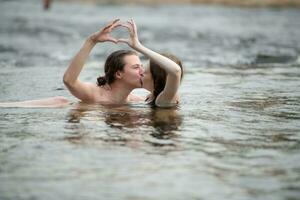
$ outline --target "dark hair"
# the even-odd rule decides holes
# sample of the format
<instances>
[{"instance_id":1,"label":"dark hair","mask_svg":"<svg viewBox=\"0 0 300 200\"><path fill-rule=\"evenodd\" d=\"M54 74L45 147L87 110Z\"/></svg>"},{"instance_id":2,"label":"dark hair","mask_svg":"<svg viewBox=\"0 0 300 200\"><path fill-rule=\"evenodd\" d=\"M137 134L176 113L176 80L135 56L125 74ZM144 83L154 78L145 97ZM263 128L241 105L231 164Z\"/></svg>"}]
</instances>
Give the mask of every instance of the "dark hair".
<instances>
[{"instance_id":1,"label":"dark hair","mask_svg":"<svg viewBox=\"0 0 300 200\"><path fill-rule=\"evenodd\" d=\"M129 50L119 50L110 54L107 58L105 63L104 72L105 70L105 75L97 78L97 84L98 86L102 86L106 84L106 83L109 84L113 83L115 79L115 75L117 71L123 71L125 65L124 61L124 57L128 55L137 55L137 53L133 51Z\"/></svg>"},{"instance_id":2,"label":"dark hair","mask_svg":"<svg viewBox=\"0 0 300 200\"><path fill-rule=\"evenodd\" d=\"M153 101L150 102L151 105L155 105L155 101L157 97L163 90L165 86L166 82L167 75L164 69L163 69L157 64L152 60L150 60L150 70L152 77L154 85L153 97L154 95ZM183 76L183 68L182 63L179 58L178 59L175 55L171 54L162 53L161 55L162 55L170 59L180 66L181 70L181 80Z\"/></svg>"}]
</instances>

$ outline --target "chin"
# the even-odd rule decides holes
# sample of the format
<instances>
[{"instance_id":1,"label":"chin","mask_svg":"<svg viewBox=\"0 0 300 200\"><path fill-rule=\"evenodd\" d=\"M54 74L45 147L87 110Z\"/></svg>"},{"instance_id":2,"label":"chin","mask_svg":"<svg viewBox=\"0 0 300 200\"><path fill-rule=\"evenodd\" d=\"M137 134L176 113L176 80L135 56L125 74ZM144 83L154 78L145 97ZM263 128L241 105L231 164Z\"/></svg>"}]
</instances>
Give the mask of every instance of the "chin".
<instances>
[{"instance_id":1,"label":"chin","mask_svg":"<svg viewBox=\"0 0 300 200\"><path fill-rule=\"evenodd\" d=\"M149 88L144 85L142 86L144 87L140 87L144 89L145 89L150 92L151 92L150 88Z\"/></svg>"}]
</instances>

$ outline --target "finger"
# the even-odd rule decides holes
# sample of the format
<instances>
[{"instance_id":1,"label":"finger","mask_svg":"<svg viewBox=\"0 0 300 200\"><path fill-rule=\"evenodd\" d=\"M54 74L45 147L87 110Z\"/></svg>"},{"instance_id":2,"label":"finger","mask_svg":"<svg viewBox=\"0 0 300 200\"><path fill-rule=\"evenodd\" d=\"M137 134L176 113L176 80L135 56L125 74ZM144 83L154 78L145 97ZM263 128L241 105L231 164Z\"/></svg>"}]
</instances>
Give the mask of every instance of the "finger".
<instances>
[{"instance_id":1,"label":"finger","mask_svg":"<svg viewBox=\"0 0 300 200\"><path fill-rule=\"evenodd\" d=\"M116 24L112 26L111 29L111 30L119 27L123 27L122 24Z\"/></svg>"},{"instance_id":2,"label":"finger","mask_svg":"<svg viewBox=\"0 0 300 200\"><path fill-rule=\"evenodd\" d=\"M133 26L132 21L130 20L128 20L127 23L128 24L131 26Z\"/></svg>"},{"instance_id":3,"label":"finger","mask_svg":"<svg viewBox=\"0 0 300 200\"><path fill-rule=\"evenodd\" d=\"M108 35L106 39L106 41L108 41L116 43L119 41L117 39L109 35Z\"/></svg>"},{"instance_id":4,"label":"finger","mask_svg":"<svg viewBox=\"0 0 300 200\"><path fill-rule=\"evenodd\" d=\"M102 30L103 31L108 29L113 25L109 25L105 26Z\"/></svg>"},{"instance_id":5,"label":"finger","mask_svg":"<svg viewBox=\"0 0 300 200\"><path fill-rule=\"evenodd\" d=\"M127 25L129 26L132 31L134 31L134 25L131 21L127 21Z\"/></svg>"},{"instance_id":6,"label":"finger","mask_svg":"<svg viewBox=\"0 0 300 200\"><path fill-rule=\"evenodd\" d=\"M118 41L118 40L112 37L108 37L107 40L108 41L115 43L119 42Z\"/></svg>"},{"instance_id":7,"label":"finger","mask_svg":"<svg viewBox=\"0 0 300 200\"><path fill-rule=\"evenodd\" d=\"M131 21L134 27L136 27L136 24L134 20L132 18Z\"/></svg>"},{"instance_id":8,"label":"finger","mask_svg":"<svg viewBox=\"0 0 300 200\"><path fill-rule=\"evenodd\" d=\"M133 26L133 29L136 33L137 31L137 27L135 21L134 22L133 18L131 18L131 22Z\"/></svg>"},{"instance_id":9,"label":"finger","mask_svg":"<svg viewBox=\"0 0 300 200\"><path fill-rule=\"evenodd\" d=\"M113 27L117 27L121 26L121 23L116 23L118 24L114 24Z\"/></svg>"},{"instance_id":10,"label":"finger","mask_svg":"<svg viewBox=\"0 0 300 200\"><path fill-rule=\"evenodd\" d=\"M121 20L120 19L116 19L112 21L105 26L104 29L107 29L113 25L117 22Z\"/></svg>"},{"instance_id":11,"label":"finger","mask_svg":"<svg viewBox=\"0 0 300 200\"><path fill-rule=\"evenodd\" d=\"M109 27L106 31L111 32L113 32L111 31L117 27L113 25Z\"/></svg>"},{"instance_id":12,"label":"finger","mask_svg":"<svg viewBox=\"0 0 300 200\"><path fill-rule=\"evenodd\" d=\"M118 42L114 40L108 40L110 39L106 40L115 44L119 43Z\"/></svg>"},{"instance_id":13,"label":"finger","mask_svg":"<svg viewBox=\"0 0 300 200\"><path fill-rule=\"evenodd\" d=\"M118 24L122 24L118 21L120 21L120 19L116 19L112 24L111 27L116 27L120 25Z\"/></svg>"},{"instance_id":14,"label":"finger","mask_svg":"<svg viewBox=\"0 0 300 200\"><path fill-rule=\"evenodd\" d=\"M126 22L130 25L130 26L133 31L135 31L135 24L133 20L132 19Z\"/></svg>"},{"instance_id":15,"label":"finger","mask_svg":"<svg viewBox=\"0 0 300 200\"><path fill-rule=\"evenodd\" d=\"M131 17L128 21L128 22L133 23L133 18Z\"/></svg>"},{"instance_id":16,"label":"finger","mask_svg":"<svg viewBox=\"0 0 300 200\"><path fill-rule=\"evenodd\" d=\"M118 19L115 19L108 24L110 26L118 22L119 21L121 20L117 18Z\"/></svg>"},{"instance_id":17,"label":"finger","mask_svg":"<svg viewBox=\"0 0 300 200\"><path fill-rule=\"evenodd\" d=\"M111 24L114 24L119 21L121 20L118 18L112 21L114 22Z\"/></svg>"},{"instance_id":18,"label":"finger","mask_svg":"<svg viewBox=\"0 0 300 200\"><path fill-rule=\"evenodd\" d=\"M129 42L129 39L125 38L120 38L119 37L118 42Z\"/></svg>"},{"instance_id":19,"label":"finger","mask_svg":"<svg viewBox=\"0 0 300 200\"><path fill-rule=\"evenodd\" d=\"M112 25L106 29L102 30L105 31L107 33L113 32L112 31L116 28L120 26L121 25L116 24L114 25Z\"/></svg>"},{"instance_id":20,"label":"finger","mask_svg":"<svg viewBox=\"0 0 300 200\"><path fill-rule=\"evenodd\" d=\"M129 39L120 38L119 40L118 38L118 43L121 42L119 43L124 43L129 44Z\"/></svg>"},{"instance_id":21,"label":"finger","mask_svg":"<svg viewBox=\"0 0 300 200\"><path fill-rule=\"evenodd\" d=\"M120 23L116 23L112 25L109 29L110 31L118 27L122 26L122 24Z\"/></svg>"},{"instance_id":22,"label":"finger","mask_svg":"<svg viewBox=\"0 0 300 200\"><path fill-rule=\"evenodd\" d=\"M120 26L127 28L129 30L131 30L131 27L129 25L125 24L120 24Z\"/></svg>"}]
</instances>

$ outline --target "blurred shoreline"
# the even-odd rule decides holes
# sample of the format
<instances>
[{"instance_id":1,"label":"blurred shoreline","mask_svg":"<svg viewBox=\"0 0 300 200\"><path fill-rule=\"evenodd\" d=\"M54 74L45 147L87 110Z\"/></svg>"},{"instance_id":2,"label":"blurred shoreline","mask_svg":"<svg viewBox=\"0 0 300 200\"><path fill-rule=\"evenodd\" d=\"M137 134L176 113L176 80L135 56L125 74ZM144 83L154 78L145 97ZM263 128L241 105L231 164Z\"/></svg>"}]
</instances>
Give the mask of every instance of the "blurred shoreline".
<instances>
[{"instance_id":1,"label":"blurred shoreline","mask_svg":"<svg viewBox=\"0 0 300 200\"><path fill-rule=\"evenodd\" d=\"M210 4L221 5L234 6L255 7L263 7L267 6L276 7L300 7L300 0L164 0L163 2L160 0L61 0L59 1L70 2L77 2L93 4L97 4L122 5L128 4L139 5L152 5L173 4L205 4L212 5Z\"/></svg>"}]
</instances>

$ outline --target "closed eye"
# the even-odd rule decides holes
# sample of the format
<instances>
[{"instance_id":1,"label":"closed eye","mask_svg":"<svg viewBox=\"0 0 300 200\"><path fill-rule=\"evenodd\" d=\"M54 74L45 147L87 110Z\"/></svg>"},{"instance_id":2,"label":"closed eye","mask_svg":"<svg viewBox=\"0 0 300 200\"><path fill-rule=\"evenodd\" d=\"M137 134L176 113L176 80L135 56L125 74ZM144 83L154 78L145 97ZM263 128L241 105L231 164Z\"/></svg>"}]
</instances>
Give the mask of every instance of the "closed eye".
<instances>
[{"instance_id":1,"label":"closed eye","mask_svg":"<svg viewBox=\"0 0 300 200\"><path fill-rule=\"evenodd\" d=\"M131 66L135 69L143 68L143 65L141 64L136 64Z\"/></svg>"}]
</instances>

